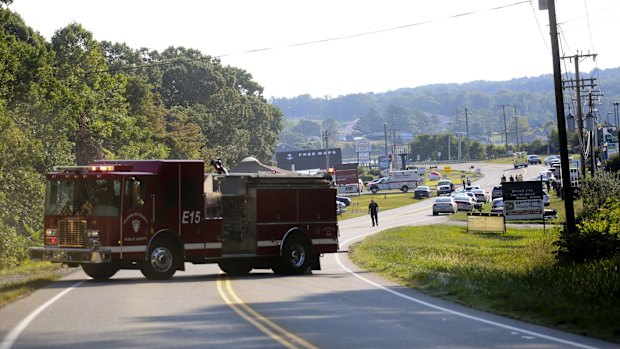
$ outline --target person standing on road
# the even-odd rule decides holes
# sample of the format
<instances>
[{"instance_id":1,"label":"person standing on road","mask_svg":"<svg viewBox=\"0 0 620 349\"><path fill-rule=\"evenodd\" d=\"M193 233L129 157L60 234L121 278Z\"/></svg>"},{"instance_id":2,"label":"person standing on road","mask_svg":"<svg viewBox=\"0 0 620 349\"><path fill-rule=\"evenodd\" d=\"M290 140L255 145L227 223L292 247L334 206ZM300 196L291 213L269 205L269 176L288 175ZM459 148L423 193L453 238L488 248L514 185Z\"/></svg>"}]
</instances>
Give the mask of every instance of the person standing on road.
<instances>
[{"instance_id":1,"label":"person standing on road","mask_svg":"<svg viewBox=\"0 0 620 349\"><path fill-rule=\"evenodd\" d=\"M371 217L372 222L372 226L378 225L378 205L372 198L371 200L368 209L368 211Z\"/></svg>"}]
</instances>

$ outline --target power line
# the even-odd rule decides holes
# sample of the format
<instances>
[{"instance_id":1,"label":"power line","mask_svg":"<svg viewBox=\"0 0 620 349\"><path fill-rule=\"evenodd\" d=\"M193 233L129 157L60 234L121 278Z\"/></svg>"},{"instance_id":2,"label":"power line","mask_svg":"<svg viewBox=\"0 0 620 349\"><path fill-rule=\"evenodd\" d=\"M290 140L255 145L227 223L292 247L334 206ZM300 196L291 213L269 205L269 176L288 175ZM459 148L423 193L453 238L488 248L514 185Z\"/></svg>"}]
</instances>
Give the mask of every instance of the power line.
<instances>
[{"instance_id":1,"label":"power line","mask_svg":"<svg viewBox=\"0 0 620 349\"><path fill-rule=\"evenodd\" d=\"M540 24L536 15L536 11L533 5L533 2L530 2L530 5L532 9L532 12L538 28L541 35L541 37L548 51L551 52L551 50L545 39L545 35L544 35Z\"/></svg>"},{"instance_id":2,"label":"power line","mask_svg":"<svg viewBox=\"0 0 620 349\"><path fill-rule=\"evenodd\" d=\"M482 10L465 12L441 18L421 21L414 23L399 26L364 32L346 35L291 44L279 47L269 47L257 48L234 53L223 54L212 56L202 57L191 59L175 59L168 61L162 61L153 63L149 63L138 66L120 68L97 71L90 73L118 72L134 70L153 66L168 65L205 60L218 59L225 57L230 57L260 52L272 51L277 50L319 44L336 41L345 40L366 36L369 36L394 31L401 30L424 25L478 14L486 12L490 12L497 11L523 4L531 3L531 0L523 0L512 3Z\"/></svg>"}]
</instances>

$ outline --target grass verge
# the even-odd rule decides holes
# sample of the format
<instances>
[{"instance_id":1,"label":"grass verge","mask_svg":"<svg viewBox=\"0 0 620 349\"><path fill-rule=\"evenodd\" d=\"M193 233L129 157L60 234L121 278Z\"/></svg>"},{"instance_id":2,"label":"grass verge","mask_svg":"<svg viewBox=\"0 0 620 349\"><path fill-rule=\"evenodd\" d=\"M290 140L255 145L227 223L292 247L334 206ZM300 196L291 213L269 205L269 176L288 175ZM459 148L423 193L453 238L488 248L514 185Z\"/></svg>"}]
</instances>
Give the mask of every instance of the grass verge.
<instances>
[{"instance_id":1,"label":"grass verge","mask_svg":"<svg viewBox=\"0 0 620 349\"><path fill-rule=\"evenodd\" d=\"M555 264L552 244L557 238L558 231L537 229L508 229L507 234L481 233L468 233L465 227L441 225L395 228L369 237L351 248L351 259L363 268L380 274L401 284L420 290L425 293L491 312L521 320L575 333L620 343L620 258L584 265L559 266Z\"/></svg>"},{"instance_id":2,"label":"grass verge","mask_svg":"<svg viewBox=\"0 0 620 349\"><path fill-rule=\"evenodd\" d=\"M15 300L31 293L40 288L57 280L71 272L71 270L64 268L59 264L55 264L43 262L31 262L14 269L0 271L0 308Z\"/></svg>"}]
</instances>

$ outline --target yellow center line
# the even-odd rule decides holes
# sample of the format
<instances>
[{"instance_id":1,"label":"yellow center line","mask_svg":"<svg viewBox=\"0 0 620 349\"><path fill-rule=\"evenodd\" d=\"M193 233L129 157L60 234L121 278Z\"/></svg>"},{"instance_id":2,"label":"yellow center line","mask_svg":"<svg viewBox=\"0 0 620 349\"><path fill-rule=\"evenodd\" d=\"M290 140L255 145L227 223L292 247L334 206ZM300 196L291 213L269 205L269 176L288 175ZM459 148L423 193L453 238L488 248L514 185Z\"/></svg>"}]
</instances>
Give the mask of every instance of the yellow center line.
<instances>
[{"instance_id":1,"label":"yellow center line","mask_svg":"<svg viewBox=\"0 0 620 349\"><path fill-rule=\"evenodd\" d=\"M232 287L229 277L224 274L220 274L216 282L217 289L220 296L224 301L228 305L240 316L269 337L286 347L292 349L304 348L313 349L319 348L292 333L283 328L256 311L246 304L237 296Z\"/></svg>"}]
</instances>

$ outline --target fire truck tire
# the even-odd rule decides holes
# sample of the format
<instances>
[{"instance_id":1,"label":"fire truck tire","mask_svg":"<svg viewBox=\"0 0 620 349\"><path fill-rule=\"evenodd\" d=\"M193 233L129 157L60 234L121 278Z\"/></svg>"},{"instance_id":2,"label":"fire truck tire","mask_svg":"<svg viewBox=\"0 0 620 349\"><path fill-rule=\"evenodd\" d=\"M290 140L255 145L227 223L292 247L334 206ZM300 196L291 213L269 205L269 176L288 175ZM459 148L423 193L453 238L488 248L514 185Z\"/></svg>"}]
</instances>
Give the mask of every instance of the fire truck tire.
<instances>
[{"instance_id":1,"label":"fire truck tire","mask_svg":"<svg viewBox=\"0 0 620 349\"><path fill-rule=\"evenodd\" d=\"M160 238L153 241L148 253L147 258L144 262L141 268L142 274L147 278L153 280L165 280L171 278L176 271L179 256L173 243L164 238Z\"/></svg>"},{"instance_id":2,"label":"fire truck tire","mask_svg":"<svg viewBox=\"0 0 620 349\"><path fill-rule=\"evenodd\" d=\"M116 274L119 269L118 267L110 263L106 263L104 264L83 264L81 265L84 272L90 277L96 280L106 280Z\"/></svg>"},{"instance_id":3,"label":"fire truck tire","mask_svg":"<svg viewBox=\"0 0 620 349\"><path fill-rule=\"evenodd\" d=\"M282 250L282 254L273 269L273 271L277 274L297 275L305 273L309 267L311 258L311 251L307 241L297 236L294 236L287 239Z\"/></svg>"},{"instance_id":4,"label":"fire truck tire","mask_svg":"<svg viewBox=\"0 0 620 349\"><path fill-rule=\"evenodd\" d=\"M219 262L218 264L221 270L227 274L236 275L245 275L249 274L253 267L247 263L241 262L230 261L228 262Z\"/></svg>"}]
</instances>

